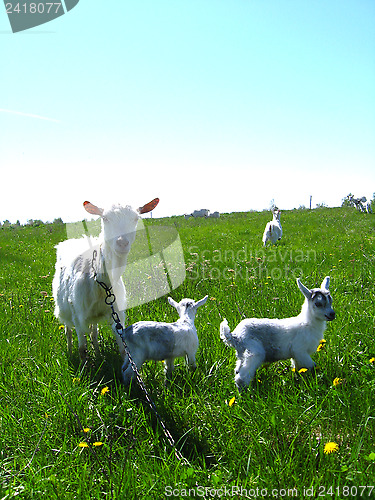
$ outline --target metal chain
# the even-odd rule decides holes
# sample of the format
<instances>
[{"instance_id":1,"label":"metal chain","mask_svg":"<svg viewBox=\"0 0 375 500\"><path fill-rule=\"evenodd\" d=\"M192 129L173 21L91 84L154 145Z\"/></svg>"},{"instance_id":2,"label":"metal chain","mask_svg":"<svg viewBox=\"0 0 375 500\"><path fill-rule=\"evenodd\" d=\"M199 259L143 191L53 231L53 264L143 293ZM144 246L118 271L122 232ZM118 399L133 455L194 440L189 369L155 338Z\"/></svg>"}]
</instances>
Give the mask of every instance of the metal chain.
<instances>
[{"instance_id":1,"label":"metal chain","mask_svg":"<svg viewBox=\"0 0 375 500\"><path fill-rule=\"evenodd\" d=\"M131 355L125 340L124 335L125 330L121 323L117 312L115 311L114 306L116 299L115 295L112 291L112 287L110 287L104 282L98 280L97 273L95 267L95 263L97 256L97 252L94 248L91 266L93 271L95 281L103 288L106 294L105 303L111 307L112 313L112 317L115 323L116 330L124 345L126 355L128 356L129 361L134 373L135 373L138 384L144 393L147 401L151 409L157 418L169 443L174 451L177 458L189 464L187 460L180 452L176 447L176 444L170 432L166 426L157 410L156 406L148 392L146 387L135 363Z\"/></svg>"}]
</instances>

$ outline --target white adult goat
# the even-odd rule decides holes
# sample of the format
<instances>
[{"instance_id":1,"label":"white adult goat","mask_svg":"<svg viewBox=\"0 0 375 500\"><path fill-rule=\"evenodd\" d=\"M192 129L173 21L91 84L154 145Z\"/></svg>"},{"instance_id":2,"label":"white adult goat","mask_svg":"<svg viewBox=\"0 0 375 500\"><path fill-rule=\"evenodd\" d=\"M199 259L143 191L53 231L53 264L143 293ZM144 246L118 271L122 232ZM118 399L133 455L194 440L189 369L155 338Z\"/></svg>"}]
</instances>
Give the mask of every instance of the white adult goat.
<instances>
[{"instance_id":1,"label":"white adult goat","mask_svg":"<svg viewBox=\"0 0 375 500\"><path fill-rule=\"evenodd\" d=\"M265 247L268 241L274 244L281 239L282 235L282 229L280 221L281 210L273 210L273 220L267 223L264 231L263 238L263 244Z\"/></svg>"},{"instance_id":2,"label":"white adult goat","mask_svg":"<svg viewBox=\"0 0 375 500\"><path fill-rule=\"evenodd\" d=\"M111 308L105 303L106 293L96 280L104 283L108 288L112 288L116 301L113 305L119 317L120 322L124 325L125 319L126 297L125 288L122 278L127 262L128 255L136 233L136 229L140 214L149 212L158 205L159 199L155 199L136 210L129 206L113 205L108 211L98 207L87 201L84 202L84 208L88 213L100 216L102 229L98 238L84 238L65 240L56 246L57 252L56 270L52 285L53 295L55 302L55 315L65 326L68 349L71 353L72 343L72 328L75 327L78 338L79 352L81 359L85 359L87 355L87 343L85 333L91 324L91 337L96 353L99 352L97 323L107 320L111 320ZM123 359L125 355L123 343L113 324L112 328ZM93 257L96 249L98 256L95 263Z\"/></svg>"},{"instance_id":3,"label":"white adult goat","mask_svg":"<svg viewBox=\"0 0 375 500\"><path fill-rule=\"evenodd\" d=\"M188 298L182 299L179 303L175 302L172 298L168 297L169 302L177 311L180 317L176 322L172 323L149 321L140 321L126 328L124 334L124 339L129 350L131 357L139 371L145 360L153 360L158 361L165 360L165 368L167 377L169 378L174 368L174 358L186 356L190 368L196 369L196 363L195 358L199 343L196 328L194 324L195 316L198 308L206 303L208 296L205 297L197 302ZM129 384L131 379L135 377L134 371L127 355L122 366L124 383Z\"/></svg>"},{"instance_id":4,"label":"white adult goat","mask_svg":"<svg viewBox=\"0 0 375 500\"><path fill-rule=\"evenodd\" d=\"M332 300L329 290L329 278L328 275L323 281L320 288L308 289L297 278L297 283L300 290L305 297L301 312L297 317L281 319L256 318L246 319L240 322L232 333L225 318L220 326L220 337L227 345L233 347L236 351L237 362L235 369L235 383L239 391L247 387L255 375L256 371L263 363L292 358L292 365L298 370L302 368L313 369L315 364L311 356L316 350L323 336L327 321L335 320L335 313L332 307Z\"/></svg>"}]
</instances>

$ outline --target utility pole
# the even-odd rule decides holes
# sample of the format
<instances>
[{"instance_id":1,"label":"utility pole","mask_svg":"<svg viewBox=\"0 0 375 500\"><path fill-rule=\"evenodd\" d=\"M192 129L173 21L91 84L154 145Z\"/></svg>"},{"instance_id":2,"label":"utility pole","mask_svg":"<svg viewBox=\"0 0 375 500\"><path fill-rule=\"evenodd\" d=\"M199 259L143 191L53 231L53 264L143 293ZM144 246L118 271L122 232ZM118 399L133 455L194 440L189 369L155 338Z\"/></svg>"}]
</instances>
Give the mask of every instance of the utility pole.
<instances>
[{"instance_id":1,"label":"utility pole","mask_svg":"<svg viewBox=\"0 0 375 500\"><path fill-rule=\"evenodd\" d=\"M310 195L310 209L311 211L312 201L312 195Z\"/></svg>"}]
</instances>

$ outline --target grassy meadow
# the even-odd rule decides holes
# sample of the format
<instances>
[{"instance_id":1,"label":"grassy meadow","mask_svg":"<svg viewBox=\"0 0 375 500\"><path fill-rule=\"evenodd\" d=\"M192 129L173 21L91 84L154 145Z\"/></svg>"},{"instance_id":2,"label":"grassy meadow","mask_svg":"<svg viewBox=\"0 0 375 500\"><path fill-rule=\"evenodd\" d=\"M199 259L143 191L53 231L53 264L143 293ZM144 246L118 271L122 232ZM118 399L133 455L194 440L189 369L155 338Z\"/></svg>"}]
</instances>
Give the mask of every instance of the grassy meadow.
<instances>
[{"instance_id":1,"label":"grassy meadow","mask_svg":"<svg viewBox=\"0 0 375 500\"><path fill-rule=\"evenodd\" d=\"M196 372L189 372L183 360L178 361L172 382L165 386L162 363L147 362L141 370L146 385L184 460L174 454L142 392L136 386L129 389L121 386L121 361L109 326L102 326L100 337L102 356L99 360L91 350L88 366L80 367L76 337L72 356L68 357L64 332L53 314L54 306L51 289L55 260L55 245L66 237L65 227L61 223L0 229L0 499L153 499L193 497L206 498L297 498L375 498L375 478L375 285L375 215L361 214L351 208L282 211L283 238L276 246L263 249L261 239L270 212L229 213L218 219L145 219L147 226L170 225L178 230L184 252L186 280L169 294L177 301L186 296L197 300L208 294L210 299L198 311L195 323L200 341ZM313 356L318 368L315 373L292 373L289 362L280 362L260 369L253 387L240 396L235 389L233 377L235 354L219 339L219 324L225 316L232 330L244 317L285 317L299 314L303 298L295 283L298 276L308 288L319 286L326 274L331 277L330 288L337 319L327 325L324 347ZM146 319L175 322L177 314L164 297L128 310L128 323ZM325 453L326 443L335 443L332 453Z\"/></svg>"}]
</instances>

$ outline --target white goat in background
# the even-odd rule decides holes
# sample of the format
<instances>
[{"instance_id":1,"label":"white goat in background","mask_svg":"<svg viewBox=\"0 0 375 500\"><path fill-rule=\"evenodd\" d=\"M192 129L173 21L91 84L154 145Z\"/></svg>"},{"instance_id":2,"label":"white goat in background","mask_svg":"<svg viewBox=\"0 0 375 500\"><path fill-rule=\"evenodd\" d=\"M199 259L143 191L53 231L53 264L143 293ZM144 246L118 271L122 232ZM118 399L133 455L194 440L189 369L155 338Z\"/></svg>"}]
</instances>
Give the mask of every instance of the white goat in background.
<instances>
[{"instance_id":1,"label":"white goat in background","mask_svg":"<svg viewBox=\"0 0 375 500\"><path fill-rule=\"evenodd\" d=\"M335 320L335 313L332 307L332 300L329 290L329 277L327 276L323 281L320 288L308 289L297 278L297 283L300 290L305 297L301 312L297 317L281 319L256 318L246 319L240 322L232 333L225 318L220 326L220 338L228 345L236 350L237 363L235 369L235 383L239 391L247 387L255 375L257 369L264 363L292 358L292 365L298 370L302 368L312 369L316 366L311 357L316 350L323 336L327 321Z\"/></svg>"},{"instance_id":2,"label":"white goat in background","mask_svg":"<svg viewBox=\"0 0 375 500\"><path fill-rule=\"evenodd\" d=\"M179 303L175 302L172 298L168 297L169 302L177 311L180 317L176 322L172 323L149 321L140 321L126 328L124 334L124 339L129 350L132 358L138 370L146 360L165 361L165 367L167 378L170 376L174 368L174 358L186 356L190 368L196 369L196 363L195 358L199 343L196 328L194 324L195 316L198 308L206 303L208 296L205 297L197 302L188 298L182 299ZM127 355L122 367L124 384L128 384L135 375Z\"/></svg>"},{"instance_id":3,"label":"white goat in background","mask_svg":"<svg viewBox=\"0 0 375 500\"><path fill-rule=\"evenodd\" d=\"M96 282L96 278L111 288L116 298L114 308L119 316L120 322L124 325L125 319L126 297L125 287L122 278L127 262L128 255L136 234L136 229L140 214L150 212L158 203L160 199L156 198L147 204L135 210L129 206L113 205L110 209L105 210L85 201L84 208L88 213L100 216L102 229L99 237L95 238L84 237L79 239L70 239L62 242L56 246L57 252L56 270L52 285L53 295L55 302L55 315L65 326L68 349L71 353L72 343L72 328L75 327L78 339L79 353L82 360L86 359L87 353L87 343L85 334L91 324L91 337L96 353L99 352L97 323L111 320L111 308L105 302L106 294L102 287ZM123 359L125 355L123 343L113 324L112 328ZM97 250L97 260L93 262L93 251Z\"/></svg>"},{"instance_id":4,"label":"white goat in background","mask_svg":"<svg viewBox=\"0 0 375 500\"><path fill-rule=\"evenodd\" d=\"M273 220L267 223L264 231L263 238L263 244L265 247L268 241L274 244L281 239L282 235L282 229L280 221L281 210L272 210L273 216Z\"/></svg>"}]
</instances>

